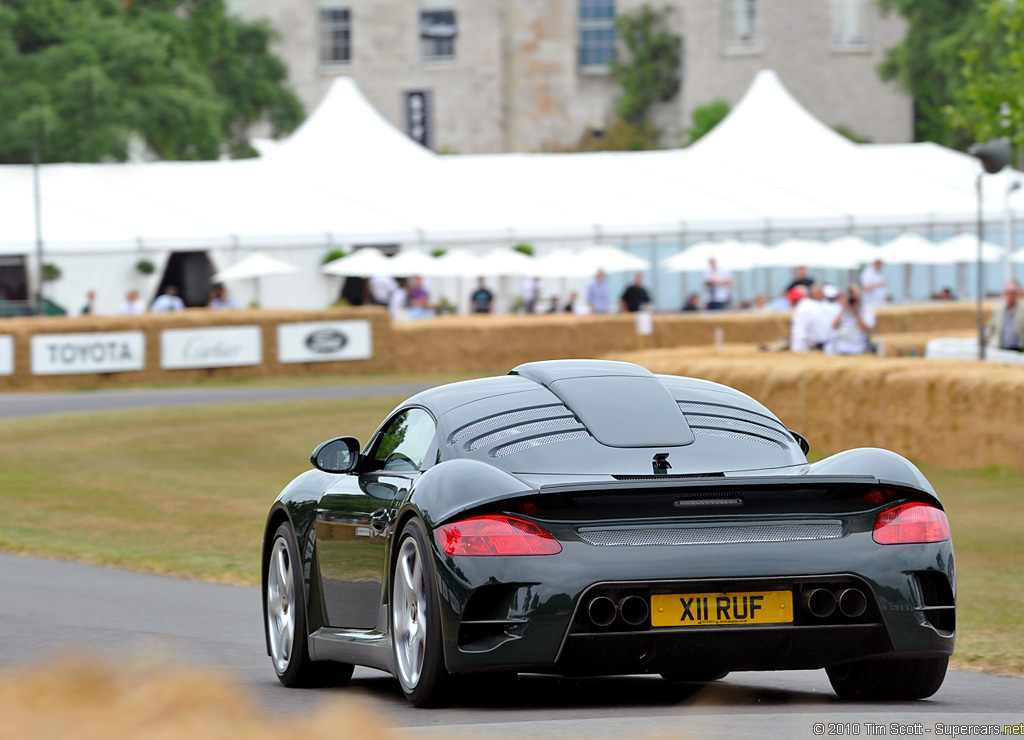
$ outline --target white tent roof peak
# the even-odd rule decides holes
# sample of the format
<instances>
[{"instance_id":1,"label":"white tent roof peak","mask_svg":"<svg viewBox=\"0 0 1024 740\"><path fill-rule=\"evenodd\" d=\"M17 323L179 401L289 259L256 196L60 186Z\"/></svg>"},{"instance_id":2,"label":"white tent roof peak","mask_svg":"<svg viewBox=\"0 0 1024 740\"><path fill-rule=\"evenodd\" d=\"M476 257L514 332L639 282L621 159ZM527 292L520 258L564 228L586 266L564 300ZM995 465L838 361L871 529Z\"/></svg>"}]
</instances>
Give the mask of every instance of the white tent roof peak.
<instances>
[{"instance_id":1,"label":"white tent roof peak","mask_svg":"<svg viewBox=\"0 0 1024 740\"><path fill-rule=\"evenodd\" d=\"M413 141L390 124L365 98L354 81L347 77L338 77L332 83L324 99L292 135L266 153L269 160L286 160L302 159L322 163L344 159L347 171L352 171L354 165L377 159L377 166L391 161L412 162L418 161L431 162L437 159L436 155Z\"/></svg>"},{"instance_id":2,"label":"white tent roof peak","mask_svg":"<svg viewBox=\"0 0 1024 740\"><path fill-rule=\"evenodd\" d=\"M706 154L736 157L738 152L751 151L762 153L768 149L779 151L793 157L817 157L822 150L851 149L855 147L853 143L824 124L802 106L784 86L774 70L764 69L757 73L748 90L730 113L710 132L693 145L692 150Z\"/></svg>"}]
</instances>

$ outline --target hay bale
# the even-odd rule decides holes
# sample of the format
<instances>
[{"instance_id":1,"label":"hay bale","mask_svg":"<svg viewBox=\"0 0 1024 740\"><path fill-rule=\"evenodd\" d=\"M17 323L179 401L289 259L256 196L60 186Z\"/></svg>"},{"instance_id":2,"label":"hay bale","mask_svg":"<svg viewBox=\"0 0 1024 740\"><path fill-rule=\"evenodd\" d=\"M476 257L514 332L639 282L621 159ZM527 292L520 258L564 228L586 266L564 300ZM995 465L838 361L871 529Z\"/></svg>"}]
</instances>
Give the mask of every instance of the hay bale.
<instances>
[{"instance_id":1,"label":"hay bale","mask_svg":"<svg viewBox=\"0 0 1024 740\"><path fill-rule=\"evenodd\" d=\"M831 357L813 354L763 353L739 349L702 355L689 350L662 350L610 354L609 358L635 362L656 372L692 376L720 382L746 392L773 410L788 427L805 434L816 449L833 452L855 447L872 446L888 448L912 459L953 468L965 468L996 464L1024 469L1024 367L966 362L866 357Z\"/></svg>"}]
</instances>

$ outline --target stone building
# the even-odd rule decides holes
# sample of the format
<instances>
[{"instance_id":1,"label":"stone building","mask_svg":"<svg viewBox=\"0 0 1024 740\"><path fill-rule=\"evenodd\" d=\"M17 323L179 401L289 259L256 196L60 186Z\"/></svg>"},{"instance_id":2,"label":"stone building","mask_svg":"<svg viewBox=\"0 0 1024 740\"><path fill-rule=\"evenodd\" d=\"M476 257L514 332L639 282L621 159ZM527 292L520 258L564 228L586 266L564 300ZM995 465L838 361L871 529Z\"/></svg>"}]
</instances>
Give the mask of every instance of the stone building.
<instances>
[{"instance_id":1,"label":"stone building","mask_svg":"<svg viewBox=\"0 0 1024 740\"><path fill-rule=\"evenodd\" d=\"M882 83L876 70L886 48L901 40L906 27L899 15L881 16L875 0L227 0L232 10L249 19L267 18L282 36L274 49L288 64L293 86L309 110L319 102L335 76L352 76L371 103L392 123L435 150L468 153L539 151L576 142L587 127L602 131L614 117L615 101L621 90L607 66L618 46L613 18L646 5L667 10L670 27L682 39L681 92L670 102L657 105L653 115L666 147L684 144L693 109L719 97L735 105L759 69L773 68L791 92L819 119L877 143L912 141L912 100L896 83Z\"/></svg>"}]
</instances>

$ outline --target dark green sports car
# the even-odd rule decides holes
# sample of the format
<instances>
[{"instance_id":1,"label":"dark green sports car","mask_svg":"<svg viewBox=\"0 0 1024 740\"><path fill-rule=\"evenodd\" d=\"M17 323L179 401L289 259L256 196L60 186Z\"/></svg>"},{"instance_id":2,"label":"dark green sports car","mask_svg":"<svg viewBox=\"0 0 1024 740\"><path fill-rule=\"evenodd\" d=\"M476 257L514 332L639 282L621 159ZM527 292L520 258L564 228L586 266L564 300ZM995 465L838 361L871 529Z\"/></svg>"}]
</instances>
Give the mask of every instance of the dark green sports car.
<instances>
[{"instance_id":1,"label":"dark green sports car","mask_svg":"<svg viewBox=\"0 0 1024 740\"><path fill-rule=\"evenodd\" d=\"M540 672L579 676L654 673L673 681L709 681L733 671L825 668L836 693L845 698L918 699L932 695L943 682L955 635L955 569L949 525L935 490L911 462L885 449L854 449L808 465L807 442L751 397L725 386L691 378L655 375L636 365L611 361L569 360L523 364L505 376L456 383L420 393L397 407L363 448L351 436L327 440L312 453L313 467L286 486L271 508L264 539L262 576L267 647L279 679L289 687L347 680L356 664L392 672L413 705L442 703L453 674Z\"/></svg>"}]
</instances>

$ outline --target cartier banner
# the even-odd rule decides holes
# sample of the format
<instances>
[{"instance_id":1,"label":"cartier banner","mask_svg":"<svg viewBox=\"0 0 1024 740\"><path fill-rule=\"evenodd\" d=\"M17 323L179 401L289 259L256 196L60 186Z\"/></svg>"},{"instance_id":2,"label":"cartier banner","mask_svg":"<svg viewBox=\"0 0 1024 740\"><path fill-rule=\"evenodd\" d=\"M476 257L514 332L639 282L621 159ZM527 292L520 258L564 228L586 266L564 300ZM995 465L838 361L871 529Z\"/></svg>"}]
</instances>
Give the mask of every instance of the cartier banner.
<instances>
[{"instance_id":1,"label":"cartier banner","mask_svg":"<svg viewBox=\"0 0 1024 740\"><path fill-rule=\"evenodd\" d=\"M261 365L262 361L262 334L259 326L233 326L196 329L168 329L161 332L160 362L163 369L180 369Z\"/></svg>"}]
</instances>

